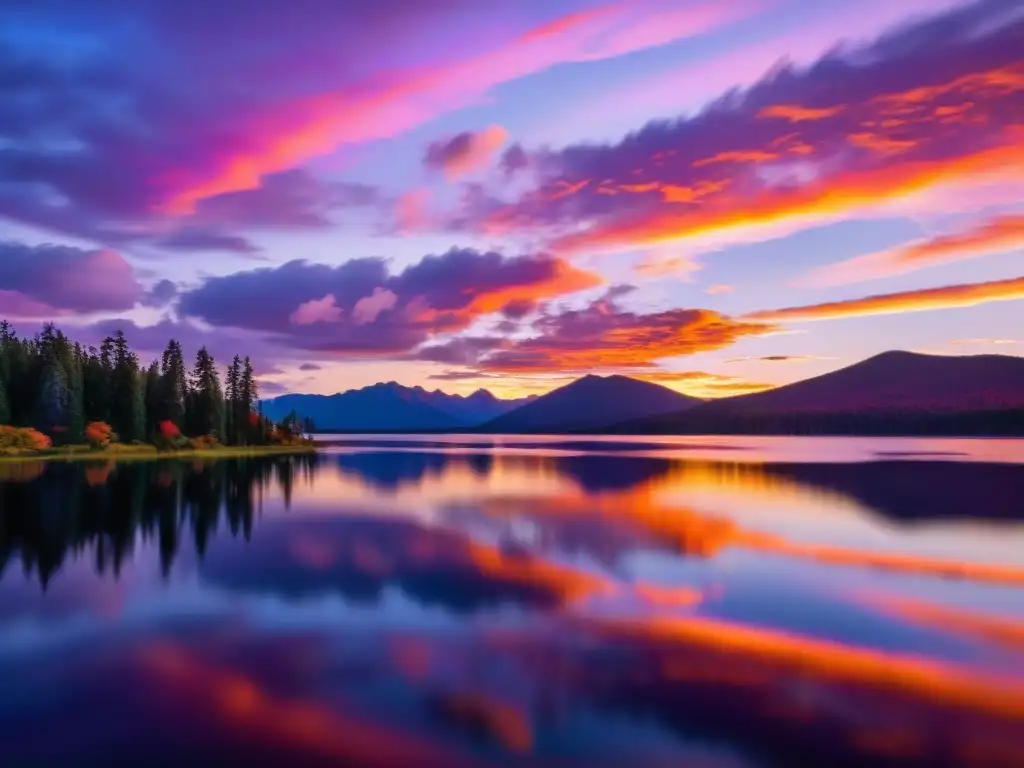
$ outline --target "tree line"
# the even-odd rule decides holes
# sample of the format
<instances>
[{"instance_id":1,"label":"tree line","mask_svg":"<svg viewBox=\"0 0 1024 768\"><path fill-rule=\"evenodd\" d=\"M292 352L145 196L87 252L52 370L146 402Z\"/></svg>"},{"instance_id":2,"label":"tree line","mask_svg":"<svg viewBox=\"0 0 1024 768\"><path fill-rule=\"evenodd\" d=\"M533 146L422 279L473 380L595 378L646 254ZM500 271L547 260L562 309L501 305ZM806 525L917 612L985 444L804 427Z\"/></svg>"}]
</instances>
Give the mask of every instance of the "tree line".
<instances>
[{"instance_id":1,"label":"tree line","mask_svg":"<svg viewBox=\"0 0 1024 768\"><path fill-rule=\"evenodd\" d=\"M180 342L170 339L160 358L144 368L121 330L105 339L98 348L74 342L51 323L33 338L19 338L9 322L0 323L0 425L34 428L50 437L55 444L80 444L86 441L86 426L95 423L108 424L120 442L170 443L170 448L185 435L207 438L226 445L257 445L270 442L280 426L298 435L306 425L293 416L280 425L273 425L260 414L259 391L250 358L236 355L229 366L223 387L215 360L205 346L198 351L191 367L187 366Z\"/></svg>"}]
</instances>

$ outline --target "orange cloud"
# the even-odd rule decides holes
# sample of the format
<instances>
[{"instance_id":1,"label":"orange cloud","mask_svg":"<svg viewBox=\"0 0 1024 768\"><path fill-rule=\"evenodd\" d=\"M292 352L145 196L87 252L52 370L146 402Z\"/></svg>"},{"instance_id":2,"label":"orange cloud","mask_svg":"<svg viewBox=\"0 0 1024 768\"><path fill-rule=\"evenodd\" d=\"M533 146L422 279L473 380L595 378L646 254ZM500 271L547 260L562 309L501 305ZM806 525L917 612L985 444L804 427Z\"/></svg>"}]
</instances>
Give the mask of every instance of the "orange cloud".
<instances>
[{"instance_id":1,"label":"orange cloud","mask_svg":"<svg viewBox=\"0 0 1024 768\"><path fill-rule=\"evenodd\" d=\"M815 286L833 286L853 283L910 272L931 266L1024 248L1024 215L1014 214L994 218L971 230L937 236L892 249L860 256L812 270L802 283Z\"/></svg>"},{"instance_id":2,"label":"orange cloud","mask_svg":"<svg viewBox=\"0 0 1024 768\"><path fill-rule=\"evenodd\" d=\"M728 294L734 292L734 286L727 284L713 284L706 289L705 293L712 295Z\"/></svg>"},{"instance_id":3,"label":"orange cloud","mask_svg":"<svg viewBox=\"0 0 1024 768\"><path fill-rule=\"evenodd\" d=\"M738 321L710 310L700 309L682 309L642 315L624 311L605 297L586 309L543 318L536 324L539 336L510 344L478 361L482 369L507 372L618 370L651 366L658 360L726 347L742 337L770 332L774 326L759 323Z\"/></svg>"},{"instance_id":4,"label":"orange cloud","mask_svg":"<svg viewBox=\"0 0 1024 768\"><path fill-rule=\"evenodd\" d=\"M475 316L496 312L514 302L525 302L532 303L597 287L605 283L604 278L594 273L580 269L562 260L556 260L552 266L552 273L546 280L532 284L512 285L488 292L480 292L465 309L468 314Z\"/></svg>"},{"instance_id":5,"label":"orange cloud","mask_svg":"<svg viewBox=\"0 0 1024 768\"><path fill-rule=\"evenodd\" d=\"M779 158L778 153L761 150L749 150L747 151L728 151L719 153L711 157L698 160L692 164L697 167L719 163L731 163L758 162L774 160Z\"/></svg>"},{"instance_id":6,"label":"orange cloud","mask_svg":"<svg viewBox=\"0 0 1024 768\"><path fill-rule=\"evenodd\" d=\"M626 221L598 224L587 230L559 238L552 246L557 252L574 253L595 248L616 248L677 242L711 234L759 230L789 224L801 225L811 222L838 219L854 210L875 208L882 202L899 200L947 184L1002 180L1017 182L1024 180L1024 154L1019 149L1024 131L1013 130L1004 132L1000 146L965 155L928 161L920 160L864 170L851 169L801 185L768 186L755 196L741 196L728 190L704 200L702 205L690 208L654 208L648 213Z\"/></svg>"},{"instance_id":7,"label":"orange cloud","mask_svg":"<svg viewBox=\"0 0 1024 768\"><path fill-rule=\"evenodd\" d=\"M765 119L779 119L794 123L823 120L841 114L845 108L840 105L823 108L813 108L796 105L775 105L761 109L757 117Z\"/></svg>"},{"instance_id":8,"label":"orange cloud","mask_svg":"<svg viewBox=\"0 0 1024 768\"><path fill-rule=\"evenodd\" d=\"M745 316L747 320L765 322L810 321L876 315L892 314L974 306L991 302L1024 299L1024 276L1012 279L972 284L951 285L937 288L871 296L863 298L757 312Z\"/></svg>"}]
</instances>

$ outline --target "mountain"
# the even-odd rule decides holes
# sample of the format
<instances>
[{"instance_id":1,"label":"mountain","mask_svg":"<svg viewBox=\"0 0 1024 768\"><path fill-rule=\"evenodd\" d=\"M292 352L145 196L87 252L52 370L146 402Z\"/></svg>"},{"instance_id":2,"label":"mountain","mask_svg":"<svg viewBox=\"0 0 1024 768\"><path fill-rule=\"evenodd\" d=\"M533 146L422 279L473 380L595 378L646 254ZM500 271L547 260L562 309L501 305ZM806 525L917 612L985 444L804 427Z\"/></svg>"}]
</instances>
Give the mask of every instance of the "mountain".
<instances>
[{"instance_id":1,"label":"mountain","mask_svg":"<svg viewBox=\"0 0 1024 768\"><path fill-rule=\"evenodd\" d=\"M459 429L479 425L525 403L530 399L501 400L482 389L468 396L448 395L439 390L429 391L419 387L405 387L394 382L387 382L332 395L289 394L263 401L263 411L270 419L281 420L294 410L300 417L311 417L319 430L328 431L438 431Z\"/></svg>"},{"instance_id":2,"label":"mountain","mask_svg":"<svg viewBox=\"0 0 1024 768\"><path fill-rule=\"evenodd\" d=\"M1024 432L1024 358L996 355L951 357L897 351L887 352L833 372L771 390L708 402L692 409L660 417L626 421L614 427L614 432L648 433L955 434L1019 434Z\"/></svg>"},{"instance_id":3,"label":"mountain","mask_svg":"<svg viewBox=\"0 0 1024 768\"><path fill-rule=\"evenodd\" d=\"M423 401L435 408L455 418L462 423L468 425L479 425L517 408L535 399L537 395L532 395L525 398L501 400L485 389L479 389L467 396L447 394L439 390L428 391L416 386L413 390Z\"/></svg>"},{"instance_id":4,"label":"mountain","mask_svg":"<svg viewBox=\"0 0 1024 768\"><path fill-rule=\"evenodd\" d=\"M626 420L676 412L703 402L658 385L619 375L604 377L588 375L542 396L486 423L477 430L492 433L554 433L598 431L609 425Z\"/></svg>"}]
</instances>

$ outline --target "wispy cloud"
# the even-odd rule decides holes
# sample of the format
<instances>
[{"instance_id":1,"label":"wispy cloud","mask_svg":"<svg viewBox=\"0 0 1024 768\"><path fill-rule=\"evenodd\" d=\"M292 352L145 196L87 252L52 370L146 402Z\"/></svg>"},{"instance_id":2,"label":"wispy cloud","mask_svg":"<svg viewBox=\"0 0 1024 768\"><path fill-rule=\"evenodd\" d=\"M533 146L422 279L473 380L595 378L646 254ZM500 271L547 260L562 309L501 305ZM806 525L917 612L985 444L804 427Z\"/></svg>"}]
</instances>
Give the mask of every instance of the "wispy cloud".
<instances>
[{"instance_id":1,"label":"wispy cloud","mask_svg":"<svg viewBox=\"0 0 1024 768\"><path fill-rule=\"evenodd\" d=\"M812 270L799 284L818 287L844 285L907 273L937 265L1020 249L1024 249L1024 215L1006 215L991 219L970 230L935 236L896 248L861 256Z\"/></svg>"},{"instance_id":2,"label":"wispy cloud","mask_svg":"<svg viewBox=\"0 0 1024 768\"><path fill-rule=\"evenodd\" d=\"M764 322L814 321L874 315L883 315L974 306L991 302L1018 300L1024 299L1024 276L1006 280L969 284L964 284L870 296L862 298L755 312L746 316L746 320Z\"/></svg>"}]
</instances>

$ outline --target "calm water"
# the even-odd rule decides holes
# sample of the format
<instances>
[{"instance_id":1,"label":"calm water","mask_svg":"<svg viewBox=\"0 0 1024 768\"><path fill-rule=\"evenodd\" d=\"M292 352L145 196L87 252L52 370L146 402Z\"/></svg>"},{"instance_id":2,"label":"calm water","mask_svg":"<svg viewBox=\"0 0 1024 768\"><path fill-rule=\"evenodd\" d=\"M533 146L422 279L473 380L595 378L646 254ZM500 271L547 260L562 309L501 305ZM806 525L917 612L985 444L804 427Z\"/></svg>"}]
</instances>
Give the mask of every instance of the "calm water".
<instances>
[{"instance_id":1,"label":"calm water","mask_svg":"<svg viewBox=\"0 0 1024 768\"><path fill-rule=\"evenodd\" d=\"M585 766L1024 766L1024 443L1017 441L750 439L375 438L350 436L315 457L197 464L0 465L0 765L183 764Z\"/></svg>"}]
</instances>

